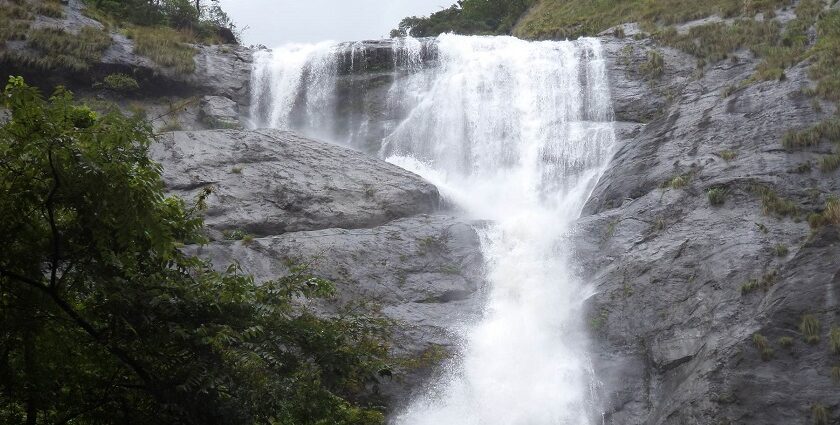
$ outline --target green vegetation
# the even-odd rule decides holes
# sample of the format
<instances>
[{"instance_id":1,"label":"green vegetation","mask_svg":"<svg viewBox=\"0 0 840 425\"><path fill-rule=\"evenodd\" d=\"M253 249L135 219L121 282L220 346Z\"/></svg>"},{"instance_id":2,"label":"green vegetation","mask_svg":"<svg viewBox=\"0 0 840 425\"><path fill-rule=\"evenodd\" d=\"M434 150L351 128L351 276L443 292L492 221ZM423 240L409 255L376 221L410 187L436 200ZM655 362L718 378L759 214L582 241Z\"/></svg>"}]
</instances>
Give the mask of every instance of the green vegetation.
<instances>
[{"instance_id":1,"label":"green vegetation","mask_svg":"<svg viewBox=\"0 0 840 425\"><path fill-rule=\"evenodd\" d=\"M827 223L836 226L840 226L840 199L833 197L828 199L824 210L822 215Z\"/></svg>"},{"instance_id":2,"label":"green vegetation","mask_svg":"<svg viewBox=\"0 0 840 425\"><path fill-rule=\"evenodd\" d=\"M641 74L652 80L660 78L663 75L665 67L665 62L663 56L657 50L651 50L647 52L647 60L640 67Z\"/></svg>"},{"instance_id":3,"label":"green vegetation","mask_svg":"<svg viewBox=\"0 0 840 425\"><path fill-rule=\"evenodd\" d=\"M64 9L58 0L46 0L39 2L35 5L35 10L37 14L46 16L54 18L64 18Z\"/></svg>"},{"instance_id":4,"label":"green vegetation","mask_svg":"<svg viewBox=\"0 0 840 425\"><path fill-rule=\"evenodd\" d=\"M720 156L724 161L728 162L732 162L736 158L738 157L738 153L732 150L726 149L728 150L723 150L719 152L718 151L718 156Z\"/></svg>"},{"instance_id":5,"label":"green vegetation","mask_svg":"<svg viewBox=\"0 0 840 425\"><path fill-rule=\"evenodd\" d=\"M818 39L813 51L814 64L811 69L812 77L818 81L816 92L824 98L835 101L840 101L840 75L837 71L840 67L840 10L835 9L821 18L818 24Z\"/></svg>"},{"instance_id":6,"label":"green vegetation","mask_svg":"<svg viewBox=\"0 0 840 425\"><path fill-rule=\"evenodd\" d=\"M492 35L497 34L509 34L519 18L530 6L534 4L536 0L458 0L458 2L447 9L434 13L427 17L409 17L402 20L397 29L392 30L391 37L397 37L410 35L416 37L428 37L450 32L461 34Z\"/></svg>"},{"instance_id":7,"label":"green vegetation","mask_svg":"<svg viewBox=\"0 0 840 425\"><path fill-rule=\"evenodd\" d=\"M728 189L721 187L716 187L708 190L707 195L709 201L712 206L720 206L724 204L728 193Z\"/></svg>"},{"instance_id":8,"label":"green vegetation","mask_svg":"<svg viewBox=\"0 0 840 425\"><path fill-rule=\"evenodd\" d=\"M731 52L741 48L748 48L757 53L779 42L781 26L774 21L766 21L760 22L749 19L742 19L730 24L720 22L693 27L685 34L679 34L674 27L668 27L654 34L654 38L666 45L676 48L692 55L701 60L701 64L717 62L728 58Z\"/></svg>"},{"instance_id":9,"label":"green vegetation","mask_svg":"<svg viewBox=\"0 0 840 425\"><path fill-rule=\"evenodd\" d=\"M126 31L126 35L134 40L136 53L148 57L161 66L174 68L179 73L188 74L194 72L195 66L194 57L196 53L196 49L188 44L191 40L184 33L170 28L160 27L134 27Z\"/></svg>"},{"instance_id":10,"label":"green vegetation","mask_svg":"<svg viewBox=\"0 0 840 425\"><path fill-rule=\"evenodd\" d=\"M675 189L681 189L685 188L688 184L692 176L692 173L685 173L674 177L663 185L663 187Z\"/></svg>"},{"instance_id":11,"label":"green vegetation","mask_svg":"<svg viewBox=\"0 0 840 425\"><path fill-rule=\"evenodd\" d=\"M31 23L33 15L27 3L7 1L0 1L0 48L3 47L6 41L15 40L21 40L25 39Z\"/></svg>"},{"instance_id":12,"label":"green vegetation","mask_svg":"<svg viewBox=\"0 0 840 425\"><path fill-rule=\"evenodd\" d=\"M403 358L395 359L394 364L408 370L418 370L433 367L442 363L452 355L445 346L438 344L431 344L421 352L419 356L414 356Z\"/></svg>"},{"instance_id":13,"label":"green vegetation","mask_svg":"<svg viewBox=\"0 0 840 425\"><path fill-rule=\"evenodd\" d=\"M803 338L806 343L813 345L819 343L820 339L820 322L814 315L808 314L803 316L800 325L800 331L803 335Z\"/></svg>"},{"instance_id":14,"label":"green vegetation","mask_svg":"<svg viewBox=\"0 0 840 425\"><path fill-rule=\"evenodd\" d=\"M788 255L789 251L788 247L786 245L779 243L774 246L774 252L777 257L785 257Z\"/></svg>"},{"instance_id":15,"label":"green vegetation","mask_svg":"<svg viewBox=\"0 0 840 425\"><path fill-rule=\"evenodd\" d=\"M780 337L778 340L778 344L782 347L786 349L789 349L793 347L794 342L793 338L788 336L783 336L785 337Z\"/></svg>"},{"instance_id":16,"label":"green vegetation","mask_svg":"<svg viewBox=\"0 0 840 425\"><path fill-rule=\"evenodd\" d=\"M782 218L786 216L796 216L798 213L798 209L795 203L792 201L780 196L767 186L756 184L752 188L752 192L760 197L762 201L762 210L765 215L772 215L778 218Z\"/></svg>"},{"instance_id":17,"label":"green vegetation","mask_svg":"<svg viewBox=\"0 0 840 425\"><path fill-rule=\"evenodd\" d=\"M615 25L630 22L640 22L646 30L651 30L657 25L672 25L717 14L726 18L742 16L751 17L758 13L772 14L777 8L791 4L792 0L754 0L746 3L739 0L712 0L704 2L697 2L686 0L627 0L619 2L604 0L575 1L571 0L542 0L523 16L513 34L518 36L532 39L553 38L570 38L595 35Z\"/></svg>"},{"instance_id":18,"label":"green vegetation","mask_svg":"<svg viewBox=\"0 0 840 425\"><path fill-rule=\"evenodd\" d=\"M222 232L223 236L226 240L243 240L251 236L251 240L254 238L245 231L241 229L229 229Z\"/></svg>"},{"instance_id":19,"label":"green vegetation","mask_svg":"<svg viewBox=\"0 0 840 425\"><path fill-rule=\"evenodd\" d=\"M788 149L816 146L825 141L829 141L840 144L840 118L833 118L821 122L805 130L799 131L790 131L783 136L782 145Z\"/></svg>"},{"instance_id":20,"label":"green vegetation","mask_svg":"<svg viewBox=\"0 0 840 425\"><path fill-rule=\"evenodd\" d=\"M764 274L761 279L752 279L745 283L741 287L741 295L744 296L749 294L757 290L762 290L766 291L777 282L777 271L773 270Z\"/></svg>"},{"instance_id":21,"label":"green vegetation","mask_svg":"<svg viewBox=\"0 0 840 425\"><path fill-rule=\"evenodd\" d=\"M774 350L770 346L769 342L767 338L760 334L757 333L753 335L753 341L754 345L759 352L763 361L768 361L772 359L774 354Z\"/></svg>"},{"instance_id":22,"label":"green vegetation","mask_svg":"<svg viewBox=\"0 0 840 425\"><path fill-rule=\"evenodd\" d=\"M45 70L68 70L77 72L86 71L94 63L99 60L103 52L111 44L111 39L107 32L94 27L83 27L77 35L58 28L45 27L33 29L28 32L27 37L29 46L41 52L38 56L19 55L20 62Z\"/></svg>"},{"instance_id":23,"label":"green vegetation","mask_svg":"<svg viewBox=\"0 0 840 425\"><path fill-rule=\"evenodd\" d=\"M822 157L820 161L820 167L821 171L826 172L831 172L837 170L840 166L840 152L828 155Z\"/></svg>"},{"instance_id":24,"label":"green vegetation","mask_svg":"<svg viewBox=\"0 0 840 425\"><path fill-rule=\"evenodd\" d=\"M121 73L117 73L113 74L110 74L104 78L103 83L106 88L119 92L134 92L140 88L139 84L136 79L128 75Z\"/></svg>"},{"instance_id":25,"label":"green vegetation","mask_svg":"<svg viewBox=\"0 0 840 425\"><path fill-rule=\"evenodd\" d=\"M832 326L830 332L829 345L831 350L833 354L840 354L840 327L836 326Z\"/></svg>"},{"instance_id":26,"label":"green vegetation","mask_svg":"<svg viewBox=\"0 0 840 425\"><path fill-rule=\"evenodd\" d=\"M364 389L389 370L385 367L388 323L381 319L341 310L336 316L317 316L301 300L333 296L335 286L310 274L306 267L287 264L289 274L277 280L258 284L235 266L219 269L178 249L184 243L203 240L202 212L209 190L202 193L193 205L165 196L160 167L146 156L153 134L143 121L113 113L101 116L74 104L70 93L60 88L47 102L19 78L12 78L2 98L12 117L0 129L0 274L0 424L322 424L363 425L384 423L383 414L358 402Z\"/></svg>"},{"instance_id":27,"label":"green vegetation","mask_svg":"<svg viewBox=\"0 0 840 425\"><path fill-rule=\"evenodd\" d=\"M816 425L829 425L828 413L827 408L823 405L819 403L814 403L811 408L813 424Z\"/></svg>"},{"instance_id":28,"label":"green vegetation","mask_svg":"<svg viewBox=\"0 0 840 425\"><path fill-rule=\"evenodd\" d=\"M135 26L155 28L165 27L181 31L184 35L188 34L192 42L213 42L236 43L235 26L227 15L221 8L218 0L85 0L88 5L87 13L96 19L104 22L121 26Z\"/></svg>"}]
</instances>

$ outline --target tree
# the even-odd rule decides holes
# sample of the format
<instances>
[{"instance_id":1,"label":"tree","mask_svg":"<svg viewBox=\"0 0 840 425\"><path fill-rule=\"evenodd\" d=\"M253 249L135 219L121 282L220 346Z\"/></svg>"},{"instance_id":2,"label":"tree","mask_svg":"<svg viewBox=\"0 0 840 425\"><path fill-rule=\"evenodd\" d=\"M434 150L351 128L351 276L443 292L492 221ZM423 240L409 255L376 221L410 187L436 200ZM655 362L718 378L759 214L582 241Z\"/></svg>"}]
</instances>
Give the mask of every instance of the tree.
<instances>
[{"instance_id":1,"label":"tree","mask_svg":"<svg viewBox=\"0 0 840 425\"><path fill-rule=\"evenodd\" d=\"M290 264L288 277L258 285L234 264L218 272L208 262L183 254L181 245L202 240L203 195L190 207L180 199L164 196L159 167L146 156L152 133L145 121L112 113L100 116L85 107L74 105L71 93L61 88L47 101L18 77L10 79L2 99L11 116L0 129L0 388L0 423L64 424L381 424L382 414L355 401L385 366L387 324L381 319L358 316L320 317L308 309L302 299L329 297L335 290L330 283L312 276L305 267Z\"/></svg>"}]
</instances>

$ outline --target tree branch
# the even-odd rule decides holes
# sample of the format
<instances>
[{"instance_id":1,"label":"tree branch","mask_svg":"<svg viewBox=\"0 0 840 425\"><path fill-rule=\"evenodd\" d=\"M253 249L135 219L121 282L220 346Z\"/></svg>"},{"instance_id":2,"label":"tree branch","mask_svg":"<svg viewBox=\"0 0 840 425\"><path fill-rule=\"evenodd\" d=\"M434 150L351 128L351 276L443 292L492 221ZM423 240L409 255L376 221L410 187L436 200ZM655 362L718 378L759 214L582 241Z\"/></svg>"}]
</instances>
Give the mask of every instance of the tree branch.
<instances>
[{"instance_id":1,"label":"tree branch","mask_svg":"<svg viewBox=\"0 0 840 425\"><path fill-rule=\"evenodd\" d=\"M41 291L50 297L57 306L91 337L124 364L130 368L146 385L146 389L157 398L162 399L163 397L155 390L154 385L155 381L149 373L145 371L142 365L123 350L108 343L102 332L98 331L92 324L87 321L68 303L58 295L54 289L42 283L27 277L0 268L0 276L4 276L22 283L25 283Z\"/></svg>"}]
</instances>

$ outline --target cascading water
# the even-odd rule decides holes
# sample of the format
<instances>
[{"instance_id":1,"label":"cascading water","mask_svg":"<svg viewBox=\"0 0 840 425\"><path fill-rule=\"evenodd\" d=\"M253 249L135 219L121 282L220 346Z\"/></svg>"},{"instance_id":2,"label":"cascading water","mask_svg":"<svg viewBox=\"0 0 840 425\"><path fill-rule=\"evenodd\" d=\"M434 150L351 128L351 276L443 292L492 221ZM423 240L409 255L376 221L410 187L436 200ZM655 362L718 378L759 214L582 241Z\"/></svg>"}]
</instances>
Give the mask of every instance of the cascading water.
<instances>
[{"instance_id":1,"label":"cascading water","mask_svg":"<svg viewBox=\"0 0 840 425\"><path fill-rule=\"evenodd\" d=\"M256 58L252 114L259 125L287 128L373 152L436 183L443 194L472 216L495 223L481 232L490 293L482 320L467 326L460 358L434 387L393 418L395 423L409 425L512 425L585 424L591 422L591 373L588 363L581 305L588 291L572 272L565 238L603 167L615 139L605 65L597 39L583 39L573 42L528 42L508 37L470 37L443 35L433 40L394 40L388 68L369 58L366 44L301 46L263 53ZM377 97L348 108L347 91L360 84L359 96ZM387 84L371 82L379 75L387 75ZM375 77L360 80L362 74Z\"/></svg>"}]
</instances>

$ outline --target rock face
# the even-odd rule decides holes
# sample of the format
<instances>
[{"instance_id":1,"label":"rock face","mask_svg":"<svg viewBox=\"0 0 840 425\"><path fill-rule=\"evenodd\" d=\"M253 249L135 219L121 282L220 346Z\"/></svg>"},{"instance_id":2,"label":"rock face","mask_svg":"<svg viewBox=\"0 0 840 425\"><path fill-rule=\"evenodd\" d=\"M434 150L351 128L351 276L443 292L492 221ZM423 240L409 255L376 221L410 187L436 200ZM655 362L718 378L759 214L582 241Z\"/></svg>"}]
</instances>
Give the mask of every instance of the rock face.
<instances>
[{"instance_id":1,"label":"rock face","mask_svg":"<svg viewBox=\"0 0 840 425\"><path fill-rule=\"evenodd\" d=\"M165 182L170 192L189 199L206 187L212 187L206 218L214 243L186 248L221 268L236 261L259 282L279 278L288 272L288 263L307 264L314 274L334 281L339 296L315 306L328 315L340 307L362 302L361 308L380 312L394 321L393 352L396 360L393 378L384 379L377 388L390 406L399 406L437 371L436 365L455 352L460 339L456 327L475 318L480 313L483 281L483 261L477 229L481 225L438 212L440 200L436 187L397 167L346 148L305 139L286 132L274 130L226 131L172 132L152 147L152 157L163 165ZM230 230L242 230L258 237L231 241Z\"/></svg>"},{"instance_id":2,"label":"rock face","mask_svg":"<svg viewBox=\"0 0 840 425\"><path fill-rule=\"evenodd\" d=\"M239 109L238 104L229 98L218 96L204 96L201 101L199 115L200 119L212 128L221 128L228 129L241 128Z\"/></svg>"},{"instance_id":3,"label":"rock face","mask_svg":"<svg viewBox=\"0 0 840 425\"><path fill-rule=\"evenodd\" d=\"M823 145L796 151L785 151L780 142L787 130L801 130L833 113L833 106L807 98L802 91L811 86L805 63L788 70L784 81L758 82L736 90L726 89L751 77L759 61L743 50L735 58L706 68L704 75L691 77L695 61L678 52L662 48L667 70L659 80L646 79L634 71L648 49L656 47L648 42L605 38L605 48L613 57L610 68L616 112L620 141L612 161L584 209L576 237L577 254L585 277L597 290L590 300L594 364L603 384L600 390L607 424L734 424L811 423L811 407L821 403L834 418L838 403L831 367L838 365L828 343L830 327L839 325L837 301L840 289L840 240L836 229L824 228L813 233L805 219L809 212L819 211L830 194L840 194L840 176L810 167L831 148ZM820 343L807 344L799 327L806 315L818 319ZM707 192L717 187L726 195L722 205L712 205ZM794 202L796 212L777 207L786 199ZM750 291L741 287L751 281L767 287Z\"/></svg>"},{"instance_id":4,"label":"rock face","mask_svg":"<svg viewBox=\"0 0 840 425\"><path fill-rule=\"evenodd\" d=\"M163 165L165 182L170 190L186 199L192 199L205 187L211 186L214 194L208 199L207 226L215 231L242 230L257 236L275 235L287 232L333 228L353 229L377 226L397 218L436 211L440 202L438 191L433 185L402 169L346 148L297 137L291 133L274 130L245 131L227 130L223 131L177 132L163 136L161 142L152 147L152 157Z\"/></svg>"},{"instance_id":5,"label":"rock face","mask_svg":"<svg viewBox=\"0 0 840 425\"><path fill-rule=\"evenodd\" d=\"M210 259L218 266L237 261L259 281L274 279L287 273L287 260L310 265L311 272L336 282L338 298L318 307L330 311L342 304L365 302L367 308L378 310L394 321L393 337L394 377L381 381L380 390L390 406L395 407L407 402L412 391L420 388L433 374L442 360L456 352L459 339L457 326L475 319L480 312L483 262L477 235L472 223L447 215L421 215L401 219L376 227L364 229L331 229L292 233L257 239L251 242L217 242L195 250L197 254Z\"/></svg>"}]
</instances>

